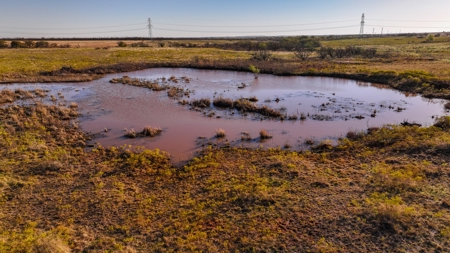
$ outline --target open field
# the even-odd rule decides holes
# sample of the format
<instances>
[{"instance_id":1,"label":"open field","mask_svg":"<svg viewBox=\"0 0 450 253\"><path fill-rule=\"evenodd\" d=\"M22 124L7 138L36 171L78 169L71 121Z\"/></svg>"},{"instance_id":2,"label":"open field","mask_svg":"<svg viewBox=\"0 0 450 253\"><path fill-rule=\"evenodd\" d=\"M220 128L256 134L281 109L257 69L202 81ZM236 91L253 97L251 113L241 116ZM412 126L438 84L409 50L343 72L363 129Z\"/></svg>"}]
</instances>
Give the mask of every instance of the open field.
<instances>
[{"instance_id":1,"label":"open field","mask_svg":"<svg viewBox=\"0 0 450 253\"><path fill-rule=\"evenodd\" d=\"M0 252L274 252L447 252L450 246L450 117L442 117L429 127L391 125L360 132L350 132L334 147L326 140L312 146L311 150L300 152L278 149L269 150L206 146L202 154L180 167L173 166L167 153L130 146L86 148L86 141L93 138L79 129L77 105L44 105L37 100L31 105L12 105L10 102L47 96L45 91L1 91L0 103ZM254 65L263 72L284 75L310 75L343 77L389 84L397 89L450 99L450 43L447 37L439 37L432 43L410 42L411 38L389 38L372 38L361 44L362 39L324 40L321 44L336 48L352 45L377 48L377 54L374 58L352 57L319 59L317 51L304 61L299 59L291 52L277 50L267 62L251 59L253 52L213 48L147 47L113 47L87 42L78 48L34 48L0 49L0 82L33 82L84 81L98 78L104 74L155 67L187 67L249 71L249 65Z\"/></svg>"}]
</instances>

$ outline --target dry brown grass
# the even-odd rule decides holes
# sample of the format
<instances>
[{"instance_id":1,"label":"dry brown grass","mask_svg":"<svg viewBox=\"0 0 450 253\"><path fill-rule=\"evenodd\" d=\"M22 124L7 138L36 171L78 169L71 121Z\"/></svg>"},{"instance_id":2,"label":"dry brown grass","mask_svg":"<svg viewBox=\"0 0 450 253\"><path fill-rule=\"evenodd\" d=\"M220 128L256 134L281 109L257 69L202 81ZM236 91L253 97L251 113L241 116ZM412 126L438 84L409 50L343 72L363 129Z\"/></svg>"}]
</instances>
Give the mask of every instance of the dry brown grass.
<instances>
[{"instance_id":1,"label":"dry brown grass","mask_svg":"<svg viewBox=\"0 0 450 253\"><path fill-rule=\"evenodd\" d=\"M216 130L216 132L215 136L218 138L224 138L226 135L226 133L224 129L220 128Z\"/></svg>"},{"instance_id":2,"label":"dry brown grass","mask_svg":"<svg viewBox=\"0 0 450 253\"><path fill-rule=\"evenodd\" d=\"M191 106L195 107L204 108L209 107L211 103L210 99L208 98L203 98L201 99L193 100L190 102Z\"/></svg>"},{"instance_id":3,"label":"dry brown grass","mask_svg":"<svg viewBox=\"0 0 450 253\"><path fill-rule=\"evenodd\" d=\"M264 140L265 139L269 139L273 137L272 135L268 133L265 129L263 129L259 132L260 138L260 139Z\"/></svg>"},{"instance_id":4,"label":"dry brown grass","mask_svg":"<svg viewBox=\"0 0 450 253\"><path fill-rule=\"evenodd\" d=\"M158 135L162 133L162 129L158 127L149 126L145 126L142 132L142 134L145 136L153 137Z\"/></svg>"},{"instance_id":5,"label":"dry brown grass","mask_svg":"<svg viewBox=\"0 0 450 253\"><path fill-rule=\"evenodd\" d=\"M214 99L213 104L214 106L224 108L232 108L234 103L232 99L220 97Z\"/></svg>"}]
</instances>

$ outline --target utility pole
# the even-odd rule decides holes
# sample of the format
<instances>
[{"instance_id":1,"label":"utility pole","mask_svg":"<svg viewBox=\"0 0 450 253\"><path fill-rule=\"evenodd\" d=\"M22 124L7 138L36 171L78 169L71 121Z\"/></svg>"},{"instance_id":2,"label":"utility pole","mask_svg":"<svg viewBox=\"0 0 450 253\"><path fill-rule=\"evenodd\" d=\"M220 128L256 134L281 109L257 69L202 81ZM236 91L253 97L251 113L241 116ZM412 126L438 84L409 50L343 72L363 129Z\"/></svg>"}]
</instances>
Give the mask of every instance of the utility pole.
<instances>
[{"instance_id":1,"label":"utility pole","mask_svg":"<svg viewBox=\"0 0 450 253\"><path fill-rule=\"evenodd\" d=\"M385 28L382 28L381 31L381 35L383 35L383 29Z\"/></svg>"},{"instance_id":2,"label":"utility pole","mask_svg":"<svg viewBox=\"0 0 450 253\"><path fill-rule=\"evenodd\" d=\"M150 40L152 37L152 27L151 18L148 18L148 21L149 35Z\"/></svg>"},{"instance_id":3,"label":"utility pole","mask_svg":"<svg viewBox=\"0 0 450 253\"><path fill-rule=\"evenodd\" d=\"M365 17L363 12L361 20L360 35L361 36L363 36L364 32L364 26L365 22L364 19Z\"/></svg>"},{"instance_id":4,"label":"utility pole","mask_svg":"<svg viewBox=\"0 0 450 253\"><path fill-rule=\"evenodd\" d=\"M375 28L373 28L373 29L373 33L372 33L374 36Z\"/></svg>"}]
</instances>

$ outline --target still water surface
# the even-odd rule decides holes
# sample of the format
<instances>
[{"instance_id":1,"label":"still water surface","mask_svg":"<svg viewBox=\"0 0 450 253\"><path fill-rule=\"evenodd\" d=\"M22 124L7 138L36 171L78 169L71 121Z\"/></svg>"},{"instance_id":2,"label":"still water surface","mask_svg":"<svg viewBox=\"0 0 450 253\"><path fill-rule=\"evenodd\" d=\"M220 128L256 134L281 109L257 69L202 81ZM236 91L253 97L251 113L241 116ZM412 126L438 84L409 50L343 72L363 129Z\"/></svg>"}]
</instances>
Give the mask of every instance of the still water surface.
<instances>
[{"instance_id":1,"label":"still water surface","mask_svg":"<svg viewBox=\"0 0 450 253\"><path fill-rule=\"evenodd\" d=\"M428 99L400 92L381 85L337 78L315 77L286 77L270 75L261 75L255 80L253 74L233 71L221 71L178 68L155 68L141 71L109 75L104 78L87 83L47 84L19 84L2 86L2 88L45 89L51 90L50 94L62 94L67 103L78 102L81 115L80 125L84 131L99 133L99 137L94 140L104 146L129 144L155 148L169 152L173 162L177 163L190 158L200 149L210 143L215 144L228 142L232 145L248 147L279 147L289 146L295 150L306 148L305 140L311 139L318 143L324 139L336 140L346 135L347 131L363 131L370 127L380 126L386 124L399 124L405 120L430 126L434 121L433 117L450 114L444 108L445 101L437 99ZM236 99L241 98L258 97L258 104L281 110L288 116L297 115L298 119L294 121L268 120L254 114L243 115L233 110L221 110L212 106L202 111L191 110L189 105L180 105L176 99L169 98L166 91L152 91L145 88L109 83L110 79L124 75L152 80L174 76L178 78L187 77L191 81L170 84L191 90L191 95L181 98L189 101L193 99L222 97ZM162 135L152 138L127 139L123 137L125 128L140 131L147 125L163 128ZM259 132L263 128L274 137L263 142L259 141ZM222 127L226 132L226 137L222 139L215 139L215 130ZM253 140L249 142L241 140L241 132L248 132ZM214 117L204 116L212 111L216 112ZM302 113L307 116L306 120L299 120ZM244 89L239 89L243 82L247 85ZM106 127L109 131L103 132Z\"/></svg>"}]
</instances>

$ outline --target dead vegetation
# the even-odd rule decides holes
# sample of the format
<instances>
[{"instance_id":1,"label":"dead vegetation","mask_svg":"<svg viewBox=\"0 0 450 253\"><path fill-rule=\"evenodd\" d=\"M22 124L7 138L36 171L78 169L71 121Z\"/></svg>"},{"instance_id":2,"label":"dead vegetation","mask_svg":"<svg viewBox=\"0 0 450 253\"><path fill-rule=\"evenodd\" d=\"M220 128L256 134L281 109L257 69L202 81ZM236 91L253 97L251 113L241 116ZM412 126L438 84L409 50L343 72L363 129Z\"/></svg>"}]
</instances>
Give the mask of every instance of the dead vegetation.
<instances>
[{"instance_id":1,"label":"dead vegetation","mask_svg":"<svg viewBox=\"0 0 450 253\"><path fill-rule=\"evenodd\" d=\"M268 133L265 129L263 129L259 132L260 138L260 139L264 140L265 139L269 139L273 137L272 135Z\"/></svg>"},{"instance_id":2,"label":"dead vegetation","mask_svg":"<svg viewBox=\"0 0 450 253\"><path fill-rule=\"evenodd\" d=\"M133 129L129 130L125 129L125 134L124 136L128 138L148 137L154 137L161 134L162 133L162 129L158 127L148 126L147 126L140 132L135 132L135 130Z\"/></svg>"},{"instance_id":3,"label":"dead vegetation","mask_svg":"<svg viewBox=\"0 0 450 253\"><path fill-rule=\"evenodd\" d=\"M220 108L226 108L235 109L242 113L255 113L271 118L280 118L284 116L280 110L273 109L267 106L259 106L254 103L258 99L254 98L247 99L243 98L234 100L227 98L219 97L214 99L213 105Z\"/></svg>"},{"instance_id":4,"label":"dead vegetation","mask_svg":"<svg viewBox=\"0 0 450 253\"><path fill-rule=\"evenodd\" d=\"M224 138L226 135L226 133L224 129L220 128L216 130L216 132L215 136L218 138Z\"/></svg>"}]
</instances>

